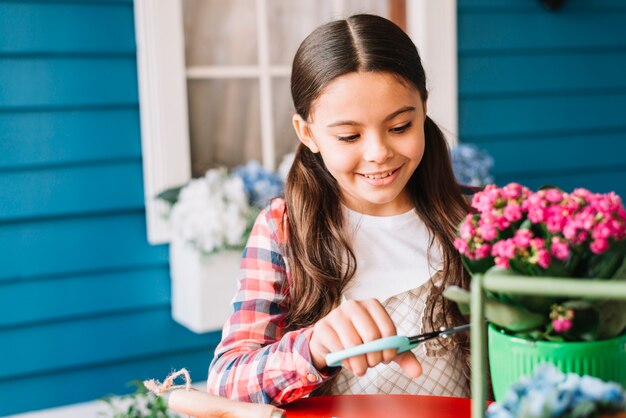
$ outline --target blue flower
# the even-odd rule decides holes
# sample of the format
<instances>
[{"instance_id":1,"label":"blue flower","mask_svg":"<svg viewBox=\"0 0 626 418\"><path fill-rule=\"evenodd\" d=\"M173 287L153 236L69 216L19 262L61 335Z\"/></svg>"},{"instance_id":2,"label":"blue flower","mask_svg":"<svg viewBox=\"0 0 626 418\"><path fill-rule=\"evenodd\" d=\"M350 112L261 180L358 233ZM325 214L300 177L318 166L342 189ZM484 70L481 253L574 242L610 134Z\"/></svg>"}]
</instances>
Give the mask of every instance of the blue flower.
<instances>
[{"instance_id":1,"label":"blue flower","mask_svg":"<svg viewBox=\"0 0 626 418\"><path fill-rule=\"evenodd\" d=\"M277 174L268 171L263 168L258 161L252 160L246 164L234 168L232 173L242 178L246 192L249 197L250 203L258 208L262 208L268 204L271 199L283 193L283 182Z\"/></svg>"},{"instance_id":2,"label":"blue flower","mask_svg":"<svg viewBox=\"0 0 626 418\"><path fill-rule=\"evenodd\" d=\"M493 183L494 179L490 172L494 163L493 158L485 151L478 149L476 146L468 144L457 144L450 152L453 169L456 178L459 183L472 186L482 186L489 183Z\"/></svg>"},{"instance_id":3,"label":"blue flower","mask_svg":"<svg viewBox=\"0 0 626 418\"><path fill-rule=\"evenodd\" d=\"M586 411L584 416L589 416L626 410L626 392L617 384L611 382L607 383L597 378L589 376L579 376L573 373L565 375L552 365L546 364L537 367L532 377L524 377L511 386L503 402L491 404L487 412L487 418L507 418L511 417L522 418L553 418L577 415L581 410L581 406Z\"/></svg>"}]
</instances>

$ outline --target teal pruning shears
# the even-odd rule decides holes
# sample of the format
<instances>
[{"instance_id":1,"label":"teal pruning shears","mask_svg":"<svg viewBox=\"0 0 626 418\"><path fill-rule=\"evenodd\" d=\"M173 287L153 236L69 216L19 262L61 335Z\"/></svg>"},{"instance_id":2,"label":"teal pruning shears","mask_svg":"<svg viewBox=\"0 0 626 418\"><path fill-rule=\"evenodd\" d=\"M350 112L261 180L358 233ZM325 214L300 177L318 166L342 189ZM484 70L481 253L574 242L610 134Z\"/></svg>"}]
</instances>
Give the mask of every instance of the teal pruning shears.
<instances>
[{"instance_id":1,"label":"teal pruning shears","mask_svg":"<svg viewBox=\"0 0 626 418\"><path fill-rule=\"evenodd\" d=\"M325 358L327 365L331 367L335 367L340 366L342 361L352 357L369 353L390 349L396 349L398 354L413 349L420 343L434 338L443 337L469 329L470 323L433 332L426 333L411 337L403 336L395 336L385 337L355 346L350 348L327 354Z\"/></svg>"}]
</instances>

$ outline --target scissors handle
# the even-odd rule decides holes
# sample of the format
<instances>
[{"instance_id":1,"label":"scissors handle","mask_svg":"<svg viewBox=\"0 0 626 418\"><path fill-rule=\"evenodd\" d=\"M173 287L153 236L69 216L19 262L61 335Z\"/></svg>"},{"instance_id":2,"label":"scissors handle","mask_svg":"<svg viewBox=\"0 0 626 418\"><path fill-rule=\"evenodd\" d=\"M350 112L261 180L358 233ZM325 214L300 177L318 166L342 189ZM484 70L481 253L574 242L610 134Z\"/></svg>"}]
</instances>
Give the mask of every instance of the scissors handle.
<instances>
[{"instance_id":1,"label":"scissors handle","mask_svg":"<svg viewBox=\"0 0 626 418\"><path fill-rule=\"evenodd\" d=\"M325 358L326 362L329 367L336 367L341 365L341 361L345 360L351 357L357 356L373 352L381 351L389 349L397 349L397 353L401 353L409 350L415 347L418 343L412 344L407 336L394 336L386 337L345 349L327 354Z\"/></svg>"}]
</instances>

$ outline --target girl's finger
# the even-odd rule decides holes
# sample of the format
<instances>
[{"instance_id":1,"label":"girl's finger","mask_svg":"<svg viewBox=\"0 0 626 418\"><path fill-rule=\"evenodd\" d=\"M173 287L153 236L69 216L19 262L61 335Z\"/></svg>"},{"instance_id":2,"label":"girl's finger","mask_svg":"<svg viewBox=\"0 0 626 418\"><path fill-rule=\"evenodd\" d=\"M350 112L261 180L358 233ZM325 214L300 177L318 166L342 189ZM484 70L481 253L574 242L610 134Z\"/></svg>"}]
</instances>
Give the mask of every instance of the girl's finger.
<instances>
[{"instance_id":1,"label":"girl's finger","mask_svg":"<svg viewBox=\"0 0 626 418\"><path fill-rule=\"evenodd\" d=\"M324 357L329 353L339 351L343 349L343 345L341 341L334 328L327 322L314 328L313 335L311 336L311 340L315 339L320 341L320 345L322 346L322 354ZM350 370L349 363L347 360L342 361L342 366Z\"/></svg>"},{"instance_id":2,"label":"girl's finger","mask_svg":"<svg viewBox=\"0 0 626 418\"><path fill-rule=\"evenodd\" d=\"M363 341L354 326L354 324L349 316L344 314L333 316L333 319L329 322L340 339L342 345L342 349L356 346L363 343ZM349 365L348 368L355 374L359 376L363 375L368 367L366 355L359 355L361 356L350 357L347 361Z\"/></svg>"},{"instance_id":3,"label":"girl's finger","mask_svg":"<svg viewBox=\"0 0 626 418\"><path fill-rule=\"evenodd\" d=\"M387 337L395 335L397 333L395 325L383 305L377 299L372 299L365 302L369 309L370 314L375 322L380 333L380 337ZM393 360L396 355L396 349L387 349L382 352L383 363L387 364Z\"/></svg>"},{"instance_id":4,"label":"girl's finger","mask_svg":"<svg viewBox=\"0 0 626 418\"><path fill-rule=\"evenodd\" d=\"M403 370L405 374L412 378L418 378L422 373L422 368L421 364L414 354L410 351L406 351L396 356L393 361L397 363Z\"/></svg>"},{"instance_id":5,"label":"girl's finger","mask_svg":"<svg viewBox=\"0 0 626 418\"><path fill-rule=\"evenodd\" d=\"M350 313L352 321L363 343L372 341L381 338L381 332L376 321L373 317L370 310L371 304L364 302L359 302L357 306ZM368 367L373 367L382 362L383 360L383 356L381 351L368 353L366 355Z\"/></svg>"}]
</instances>

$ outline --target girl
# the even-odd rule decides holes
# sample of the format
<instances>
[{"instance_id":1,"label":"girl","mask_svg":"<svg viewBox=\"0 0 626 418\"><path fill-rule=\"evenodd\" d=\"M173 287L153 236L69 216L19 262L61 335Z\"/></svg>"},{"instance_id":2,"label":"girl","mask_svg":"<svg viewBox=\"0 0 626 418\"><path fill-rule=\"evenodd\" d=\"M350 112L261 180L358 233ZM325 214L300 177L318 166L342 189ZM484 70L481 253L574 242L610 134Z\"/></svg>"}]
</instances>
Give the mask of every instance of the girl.
<instances>
[{"instance_id":1,"label":"girl","mask_svg":"<svg viewBox=\"0 0 626 418\"><path fill-rule=\"evenodd\" d=\"M468 396L467 335L431 342L396 356L394 349L351 358L338 368L328 368L324 360L327 353L395 334L410 335L467 322L440 294L445 286L453 284L468 288L468 279L453 244L456 226L469 209L452 171L445 139L435 123L427 116L427 96L424 71L414 44L398 26L380 16L357 15L320 26L303 41L293 61L291 87L296 112L292 121L300 142L287 182L284 199L275 199L258 217L242 257L242 275L234 302L234 312L227 322L209 372L208 391L237 400L279 404L292 402L312 392L328 394L355 393L399 393Z\"/></svg>"}]
</instances>

